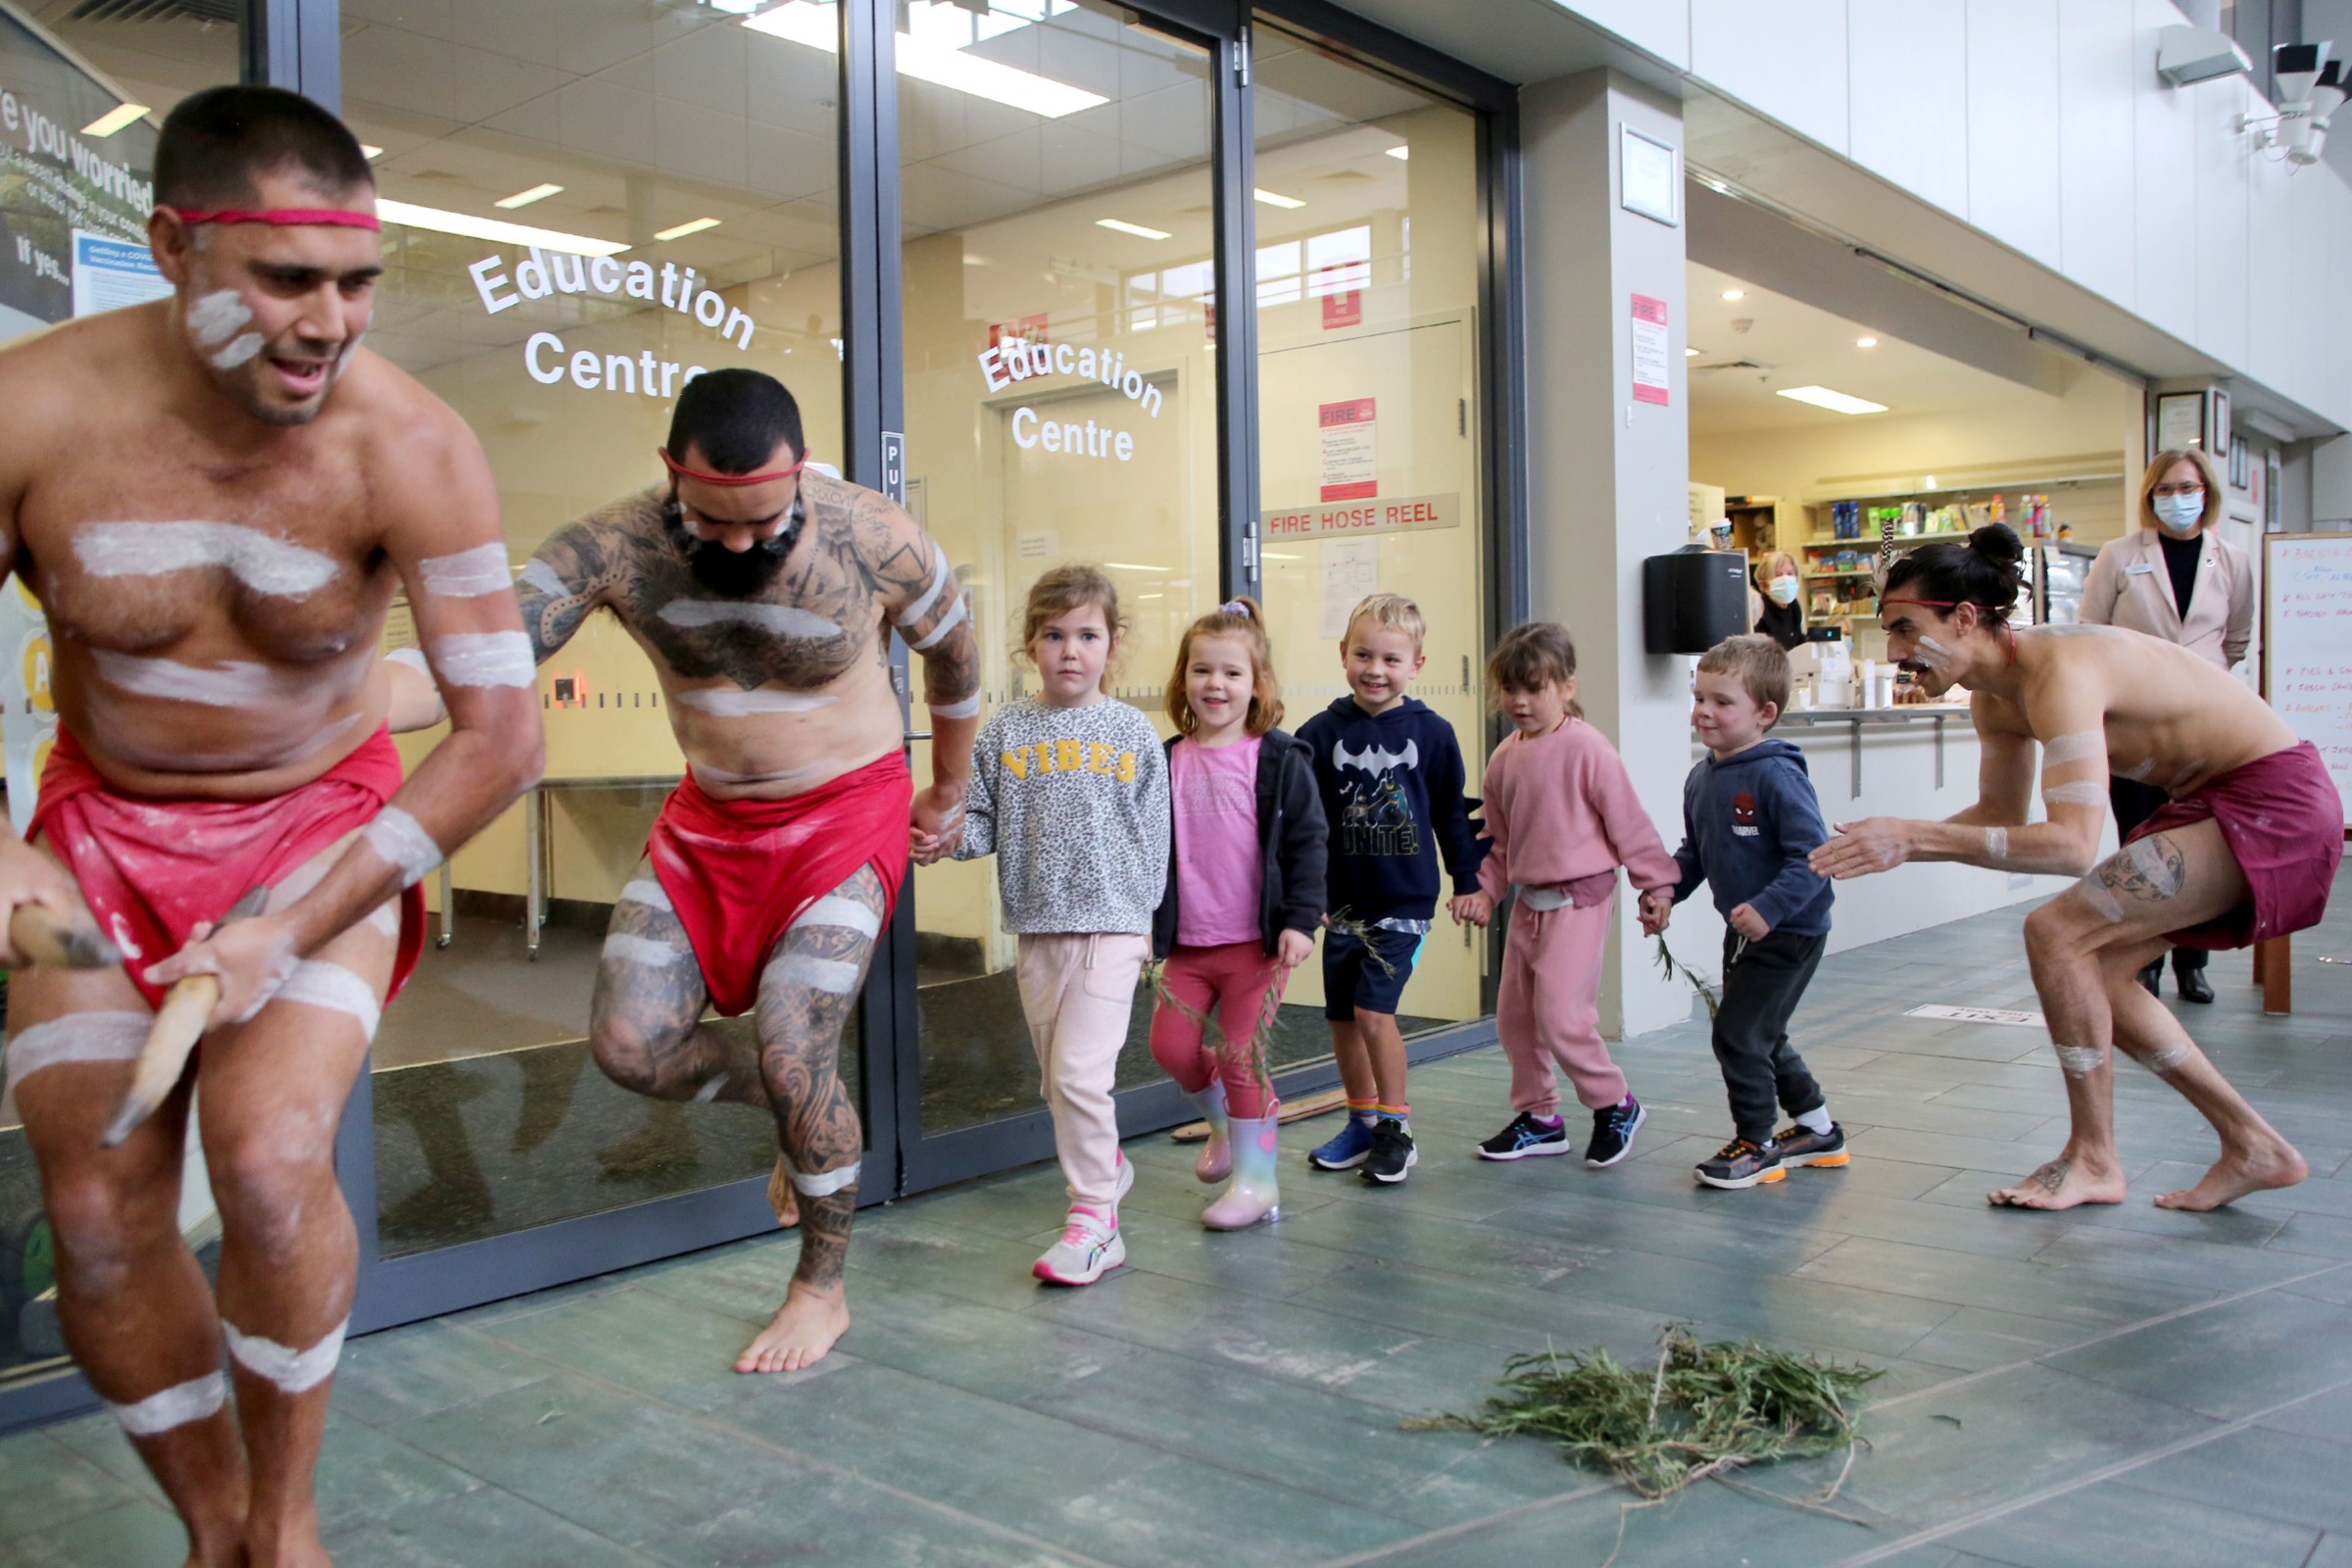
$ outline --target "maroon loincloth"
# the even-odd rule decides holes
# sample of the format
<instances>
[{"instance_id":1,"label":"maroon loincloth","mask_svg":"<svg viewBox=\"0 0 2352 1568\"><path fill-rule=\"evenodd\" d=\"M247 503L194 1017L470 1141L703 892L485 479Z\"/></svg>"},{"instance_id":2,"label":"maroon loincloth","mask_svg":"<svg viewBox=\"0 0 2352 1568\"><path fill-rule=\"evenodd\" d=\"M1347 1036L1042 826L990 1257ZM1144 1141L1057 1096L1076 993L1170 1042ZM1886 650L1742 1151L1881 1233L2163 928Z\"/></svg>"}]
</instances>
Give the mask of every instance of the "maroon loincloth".
<instances>
[{"instance_id":1,"label":"maroon loincloth","mask_svg":"<svg viewBox=\"0 0 2352 1568\"><path fill-rule=\"evenodd\" d=\"M2322 918L2343 850L2342 800L2315 746L2307 741L2230 770L2188 795L2168 802L2126 838L2126 843L2210 818L2216 822L2249 885L2248 901L2210 922L2165 935L2174 946L2210 950L2240 948L2316 925Z\"/></svg>"}]
</instances>

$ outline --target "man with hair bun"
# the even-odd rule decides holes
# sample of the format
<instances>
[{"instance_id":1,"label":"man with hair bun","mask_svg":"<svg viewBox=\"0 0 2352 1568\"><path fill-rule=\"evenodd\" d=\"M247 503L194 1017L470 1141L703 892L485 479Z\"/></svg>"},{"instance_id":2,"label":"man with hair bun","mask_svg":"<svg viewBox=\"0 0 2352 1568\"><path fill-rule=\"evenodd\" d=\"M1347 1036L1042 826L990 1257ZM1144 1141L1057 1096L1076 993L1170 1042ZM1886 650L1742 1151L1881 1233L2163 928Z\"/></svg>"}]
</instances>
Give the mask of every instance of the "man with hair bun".
<instances>
[{"instance_id":1,"label":"man with hair bun","mask_svg":"<svg viewBox=\"0 0 2352 1568\"><path fill-rule=\"evenodd\" d=\"M25 843L0 839L0 911L28 903L96 921L123 955L121 969L19 971L11 983L7 1075L35 1155L56 1241L60 1312L68 1346L185 1524L198 1567L325 1562L311 1483L357 1276L355 1231L332 1166L337 1125L383 1004L414 964L423 937L418 881L538 776L541 727L488 464L459 416L396 368L362 348L381 261L372 176L351 132L318 105L278 88L228 85L183 99L161 127L149 238L169 298L72 321L0 352L0 561L41 599L53 640L60 732ZM166 987L196 974L216 977L220 996L190 1074L113 1149L101 1145ZM389 679L375 656L390 599L405 589L453 727L407 782L385 727ZM192 1090L222 1230L218 1289L210 1288L175 1224Z\"/></svg>"},{"instance_id":2,"label":"man with hair bun","mask_svg":"<svg viewBox=\"0 0 2352 1568\"><path fill-rule=\"evenodd\" d=\"M2319 756L2251 691L2189 650L2126 629L2081 624L2013 630L2006 618L2020 592L2023 544L2004 524L1977 529L1966 545L1924 546L1891 567L1879 604L1890 653L1930 695L1966 688L1983 750L1978 803L1941 823L1879 817L1841 826L1811 858L1816 871L1841 879L1886 870L1908 859L1950 860L2015 872L2081 875L2076 886L2027 916L2026 949L2067 1088L2072 1127L2065 1150L2015 1186L1987 1195L1993 1204L2045 1210L2122 1201L2128 1189L2113 1136L2111 1044L2171 1084L2215 1127L2222 1153L2196 1185L2156 1197L2159 1207L2208 1211L2254 1191L2294 1185L2308 1174L2305 1161L2224 1078L2169 1010L2136 982L2140 967L2172 946L2235 949L2318 923L2342 853L2339 796ZM2095 865L2111 773L2164 788L2169 802L2131 833L2119 853ZM2028 822L2038 744L2046 821Z\"/></svg>"}]
</instances>

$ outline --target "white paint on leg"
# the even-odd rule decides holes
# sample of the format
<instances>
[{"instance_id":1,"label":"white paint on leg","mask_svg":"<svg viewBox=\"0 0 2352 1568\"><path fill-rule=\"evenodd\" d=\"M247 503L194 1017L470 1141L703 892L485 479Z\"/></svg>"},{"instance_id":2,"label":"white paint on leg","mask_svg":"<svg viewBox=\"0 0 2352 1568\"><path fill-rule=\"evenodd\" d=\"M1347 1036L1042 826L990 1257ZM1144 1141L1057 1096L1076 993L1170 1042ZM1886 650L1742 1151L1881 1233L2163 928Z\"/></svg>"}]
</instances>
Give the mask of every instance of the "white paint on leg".
<instances>
[{"instance_id":1,"label":"white paint on leg","mask_svg":"<svg viewBox=\"0 0 2352 1568\"><path fill-rule=\"evenodd\" d=\"M276 1001L297 1003L342 1012L360 1021L366 1039L372 1042L380 1021L380 1005L370 985L355 971L331 961L314 959L300 962L274 996Z\"/></svg>"},{"instance_id":2,"label":"white paint on leg","mask_svg":"<svg viewBox=\"0 0 2352 1568\"><path fill-rule=\"evenodd\" d=\"M2178 895L2182 881L2181 869L2166 858L2152 836L2136 840L2125 848L2124 853L2138 872L2145 877L2158 896L2169 898Z\"/></svg>"},{"instance_id":3,"label":"white paint on leg","mask_svg":"<svg viewBox=\"0 0 2352 1568\"><path fill-rule=\"evenodd\" d=\"M880 914L855 900L838 895L827 895L815 901L793 922L791 928L823 927L852 930L868 939L878 936L880 929Z\"/></svg>"},{"instance_id":4,"label":"white paint on leg","mask_svg":"<svg viewBox=\"0 0 2352 1568\"><path fill-rule=\"evenodd\" d=\"M505 545L494 542L445 556L422 558L417 564L422 590L438 596L453 598L475 598L510 592L514 581Z\"/></svg>"},{"instance_id":5,"label":"white paint on leg","mask_svg":"<svg viewBox=\"0 0 2352 1568\"><path fill-rule=\"evenodd\" d=\"M746 691L729 687L687 690L678 694L676 700L680 705L722 717L745 717L767 714L803 712L833 705L837 699L830 695L781 691L762 688Z\"/></svg>"},{"instance_id":6,"label":"white paint on leg","mask_svg":"<svg viewBox=\"0 0 2352 1568\"><path fill-rule=\"evenodd\" d=\"M761 979L762 987L770 985L796 986L829 995L848 996L858 989L860 966L853 962L795 953L782 956L766 966Z\"/></svg>"},{"instance_id":7,"label":"white paint on leg","mask_svg":"<svg viewBox=\"0 0 2352 1568\"><path fill-rule=\"evenodd\" d=\"M634 904L665 912L674 912L672 902L659 881L653 878L635 878L626 883L621 891L620 902Z\"/></svg>"},{"instance_id":8,"label":"white paint on leg","mask_svg":"<svg viewBox=\"0 0 2352 1568\"><path fill-rule=\"evenodd\" d=\"M362 923L383 935L387 939L397 941L401 933L402 917L399 900L395 899L378 906Z\"/></svg>"},{"instance_id":9,"label":"white paint on leg","mask_svg":"<svg viewBox=\"0 0 2352 1568\"><path fill-rule=\"evenodd\" d=\"M108 1402L107 1407L127 1434L133 1437L152 1437L213 1416L225 1405L227 1382L221 1372L216 1371L169 1388L130 1404Z\"/></svg>"},{"instance_id":10,"label":"white paint on leg","mask_svg":"<svg viewBox=\"0 0 2352 1568\"><path fill-rule=\"evenodd\" d=\"M2118 900L2095 871L2079 880L2074 890L2109 923L2122 923L2124 912Z\"/></svg>"},{"instance_id":11,"label":"white paint on leg","mask_svg":"<svg viewBox=\"0 0 2352 1568\"><path fill-rule=\"evenodd\" d=\"M2189 1042L2180 1040L2139 1058L2143 1066L2153 1073L2160 1075L2166 1074L2178 1068L2187 1060L2193 1049Z\"/></svg>"},{"instance_id":12,"label":"white paint on leg","mask_svg":"<svg viewBox=\"0 0 2352 1568\"><path fill-rule=\"evenodd\" d=\"M806 1173L794 1170L791 1175L792 1185L804 1196L818 1198L830 1196L856 1184L859 1177L860 1162L855 1162L832 1171Z\"/></svg>"},{"instance_id":13,"label":"white paint on leg","mask_svg":"<svg viewBox=\"0 0 2352 1568\"><path fill-rule=\"evenodd\" d=\"M387 804L363 833L362 842L402 873L404 888L416 886L444 860L444 852L416 818L404 809Z\"/></svg>"},{"instance_id":14,"label":"white paint on leg","mask_svg":"<svg viewBox=\"0 0 2352 1568\"><path fill-rule=\"evenodd\" d=\"M2070 1077L2084 1077L2094 1073L2105 1059L2106 1053L2095 1048L2085 1048L2055 1045L2055 1051L2063 1072Z\"/></svg>"},{"instance_id":15,"label":"white paint on leg","mask_svg":"<svg viewBox=\"0 0 2352 1568\"><path fill-rule=\"evenodd\" d=\"M428 656L439 678L448 684L466 687L530 687L535 684L536 668L530 640L526 632L456 633L434 638L428 643Z\"/></svg>"},{"instance_id":16,"label":"white paint on leg","mask_svg":"<svg viewBox=\"0 0 2352 1568\"><path fill-rule=\"evenodd\" d=\"M245 1334L223 1317L222 1327L231 1356L247 1370L276 1386L284 1395L299 1395L326 1380L334 1372L349 1324L348 1317L317 1344L305 1349L294 1349L262 1336Z\"/></svg>"},{"instance_id":17,"label":"white paint on leg","mask_svg":"<svg viewBox=\"0 0 2352 1568\"><path fill-rule=\"evenodd\" d=\"M223 567L247 587L268 597L303 598L340 576L341 567L332 556L254 528L216 520L98 521L83 526L73 538L76 560L94 577L149 576L199 568Z\"/></svg>"},{"instance_id":18,"label":"white paint on leg","mask_svg":"<svg viewBox=\"0 0 2352 1568\"><path fill-rule=\"evenodd\" d=\"M690 956L686 951L660 941L626 933L614 933L607 937L603 952L607 958L658 967L678 964Z\"/></svg>"},{"instance_id":19,"label":"white paint on leg","mask_svg":"<svg viewBox=\"0 0 2352 1568\"><path fill-rule=\"evenodd\" d=\"M123 1010L72 1013L23 1030L7 1038L3 1049L7 1091L13 1093L24 1078L45 1068L66 1063L133 1061L138 1057L153 1020L150 1013Z\"/></svg>"}]
</instances>

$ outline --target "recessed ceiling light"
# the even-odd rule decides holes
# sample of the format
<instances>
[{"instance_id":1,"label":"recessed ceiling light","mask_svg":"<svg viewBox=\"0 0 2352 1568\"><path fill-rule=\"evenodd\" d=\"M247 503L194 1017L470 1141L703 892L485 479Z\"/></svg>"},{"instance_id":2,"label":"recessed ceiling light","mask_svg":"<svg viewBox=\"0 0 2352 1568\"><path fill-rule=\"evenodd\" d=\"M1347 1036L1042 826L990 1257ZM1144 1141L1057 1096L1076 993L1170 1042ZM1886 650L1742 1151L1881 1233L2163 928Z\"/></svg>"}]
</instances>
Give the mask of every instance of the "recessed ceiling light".
<instances>
[{"instance_id":1,"label":"recessed ceiling light","mask_svg":"<svg viewBox=\"0 0 2352 1568\"><path fill-rule=\"evenodd\" d=\"M1702 351L1695 347L1687 346L1685 352L1687 358L1696 357L1700 355Z\"/></svg>"},{"instance_id":2,"label":"recessed ceiling light","mask_svg":"<svg viewBox=\"0 0 2352 1568\"><path fill-rule=\"evenodd\" d=\"M562 192L565 187L556 183L541 183L495 202L495 206L503 210L518 209Z\"/></svg>"},{"instance_id":3,"label":"recessed ceiling light","mask_svg":"<svg viewBox=\"0 0 2352 1568\"><path fill-rule=\"evenodd\" d=\"M1740 289L1728 289L1723 291L1720 297L1726 302L1735 302L1744 298L1744 291Z\"/></svg>"},{"instance_id":4,"label":"recessed ceiling light","mask_svg":"<svg viewBox=\"0 0 2352 1568\"><path fill-rule=\"evenodd\" d=\"M1817 385L1809 385L1800 387L1778 389L1777 395L1841 414L1858 415L1886 412L1887 406Z\"/></svg>"},{"instance_id":5,"label":"recessed ceiling light","mask_svg":"<svg viewBox=\"0 0 2352 1568\"><path fill-rule=\"evenodd\" d=\"M1262 188L1253 190L1254 199L1259 203L1283 209L1297 209L1305 205L1302 200L1268 191Z\"/></svg>"},{"instance_id":6,"label":"recessed ceiling light","mask_svg":"<svg viewBox=\"0 0 2352 1568\"><path fill-rule=\"evenodd\" d=\"M384 222L494 242L594 257L614 255L631 249L629 245L380 198L376 202L376 215Z\"/></svg>"},{"instance_id":7,"label":"recessed ceiling light","mask_svg":"<svg viewBox=\"0 0 2352 1568\"><path fill-rule=\"evenodd\" d=\"M133 103L123 103L81 127L81 133L96 138L110 137L149 113L149 106Z\"/></svg>"},{"instance_id":8,"label":"recessed ceiling light","mask_svg":"<svg viewBox=\"0 0 2352 1568\"><path fill-rule=\"evenodd\" d=\"M1109 568L1149 572L1165 573L1171 571L1172 567L1160 565L1113 562L1106 562L1102 564Z\"/></svg>"},{"instance_id":9,"label":"recessed ceiling light","mask_svg":"<svg viewBox=\"0 0 2352 1568\"><path fill-rule=\"evenodd\" d=\"M362 143L361 149L365 158L371 161L381 156L384 150L382 147Z\"/></svg>"},{"instance_id":10,"label":"recessed ceiling light","mask_svg":"<svg viewBox=\"0 0 2352 1568\"><path fill-rule=\"evenodd\" d=\"M1409 145L1399 145L1386 150L1387 156L1402 161L1409 161Z\"/></svg>"},{"instance_id":11,"label":"recessed ceiling light","mask_svg":"<svg viewBox=\"0 0 2352 1568\"><path fill-rule=\"evenodd\" d=\"M1163 240L1171 237L1170 232L1112 219L1102 219L1096 221L1099 226L1149 240Z\"/></svg>"},{"instance_id":12,"label":"recessed ceiling light","mask_svg":"<svg viewBox=\"0 0 2352 1568\"><path fill-rule=\"evenodd\" d=\"M720 220L710 217L703 217L655 232L654 240L665 242L708 230L720 225Z\"/></svg>"},{"instance_id":13,"label":"recessed ceiling light","mask_svg":"<svg viewBox=\"0 0 2352 1568\"><path fill-rule=\"evenodd\" d=\"M1108 98L1060 81L902 33L896 33L896 71L901 74L1052 119L1108 103ZM839 48L837 13L833 7L793 0L788 4L744 21L744 27L830 53Z\"/></svg>"},{"instance_id":14,"label":"recessed ceiling light","mask_svg":"<svg viewBox=\"0 0 2352 1568\"><path fill-rule=\"evenodd\" d=\"M1877 347L1880 340L1874 336L1864 336L1856 340L1856 347L1863 349L1869 349Z\"/></svg>"}]
</instances>

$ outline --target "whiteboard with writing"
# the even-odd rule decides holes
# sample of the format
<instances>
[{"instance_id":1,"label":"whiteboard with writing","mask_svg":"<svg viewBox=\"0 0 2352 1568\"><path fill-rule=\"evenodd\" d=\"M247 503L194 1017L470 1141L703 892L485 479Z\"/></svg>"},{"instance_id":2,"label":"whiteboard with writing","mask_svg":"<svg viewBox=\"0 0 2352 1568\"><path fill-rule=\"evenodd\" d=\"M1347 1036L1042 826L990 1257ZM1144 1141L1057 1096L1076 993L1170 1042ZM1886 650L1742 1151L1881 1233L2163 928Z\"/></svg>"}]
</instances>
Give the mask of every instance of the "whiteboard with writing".
<instances>
[{"instance_id":1,"label":"whiteboard with writing","mask_svg":"<svg viewBox=\"0 0 2352 1568\"><path fill-rule=\"evenodd\" d=\"M2273 707L2300 736L2317 746L2343 798L2346 824L2352 826L2352 534L2272 534L2265 537L2265 691Z\"/></svg>"}]
</instances>

